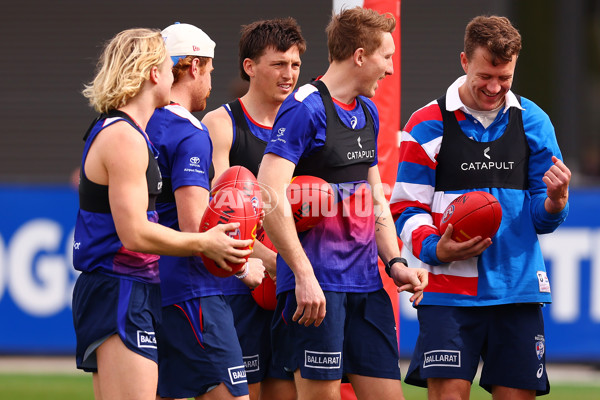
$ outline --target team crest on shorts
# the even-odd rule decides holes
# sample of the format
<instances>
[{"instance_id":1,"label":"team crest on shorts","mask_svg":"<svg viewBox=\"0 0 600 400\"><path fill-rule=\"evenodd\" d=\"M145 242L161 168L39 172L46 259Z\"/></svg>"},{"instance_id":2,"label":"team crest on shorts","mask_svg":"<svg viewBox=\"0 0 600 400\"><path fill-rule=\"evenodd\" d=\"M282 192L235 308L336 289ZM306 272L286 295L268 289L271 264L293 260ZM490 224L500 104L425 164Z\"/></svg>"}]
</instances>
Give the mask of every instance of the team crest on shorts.
<instances>
[{"instance_id":1,"label":"team crest on shorts","mask_svg":"<svg viewBox=\"0 0 600 400\"><path fill-rule=\"evenodd\" d=\"M544 355L545 351L545 339L543 335L537 335L535 336L536 346L536 354L539 360L541 360Z\"/></svg>"}]
</instances>

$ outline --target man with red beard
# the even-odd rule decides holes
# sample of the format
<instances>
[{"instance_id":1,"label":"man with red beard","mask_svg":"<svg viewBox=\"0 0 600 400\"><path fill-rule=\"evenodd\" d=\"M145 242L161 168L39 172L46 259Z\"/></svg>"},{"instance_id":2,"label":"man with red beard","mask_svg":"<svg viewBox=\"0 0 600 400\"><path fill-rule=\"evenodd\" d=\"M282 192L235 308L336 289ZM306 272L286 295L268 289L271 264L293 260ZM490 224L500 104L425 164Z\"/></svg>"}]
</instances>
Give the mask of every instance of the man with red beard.
<instances>
[{"instance_id":1,"label":"man with red beard","mask_svg":"<svg viewBox=\"0 0 600 400\"><path fill-rule=\"evenodd\" d=\"M159 370L158 395L165 398L249 399L242 353L235 333L231 309L222 295L221 278L212 275L197 256L187 257L164 257L159 262L162 302L162 321L157 330ZM212 146L207 129L191 112L204 110L211 87L211 76L215 43L200 29L192 25L175 23L162 31L167 49L173 61L174 82L171 91L171 103L155 111L148 124L147 133L159 152L158 161L163 179L162 193L157 199L158 223L182 231L197 232L209 199ZM256 286L261 282L264 271L261 260L250 258L237 277L247 285Z\"/></svg>"}]
</instances>

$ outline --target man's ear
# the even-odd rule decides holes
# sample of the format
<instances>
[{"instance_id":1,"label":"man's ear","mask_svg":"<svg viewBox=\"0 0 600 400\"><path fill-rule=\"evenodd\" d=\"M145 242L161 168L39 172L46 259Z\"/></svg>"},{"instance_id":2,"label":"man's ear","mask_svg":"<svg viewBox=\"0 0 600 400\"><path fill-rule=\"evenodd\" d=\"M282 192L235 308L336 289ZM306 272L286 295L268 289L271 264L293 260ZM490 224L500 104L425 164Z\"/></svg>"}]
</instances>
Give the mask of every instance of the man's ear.
<instances>
[{"instance_id":1,"label":"man's ear","mask_svg":"<svg viewBox=\"0 0 600 400\"><path fill-rule=\"evenodd\" d=\"M152 83L156 84L158 83L159 75L159 70L157 66L153 66L150 71L149 78Z\"/></svg>"},{"instance_id":2,"label":"man's ear","mask_svg":"<svg viewBox=\"0 0 600 400\"><path fill-rule=\"evenodd\" d=\"M356 65L361 68L364 62L365 55L365 51L363 47L356 49L353 55L353 58L355 65Z\"/></svg>"},{"instance_id":3,"label":"man's ear","mask_svg":"<svg viewBox=\"0 0 600 400\"><path fill-rule=\"evenodd\" d=\"M251 77L255 76L255 70L254 72L255 64L253 60L249 58L245 58L242 65L245 72L249 77Z\"/></svg>"},{"instance_id":4,"label":"man's ear","mask_svg":"<svg viewBox=\"0 0 600 400\"><path fill-rule=\"evenodd\" d=\"M188 69L188 75L189 73L192 77L193 79L196 75L200 74L200 69L199 65L200 61L198 58L194 58Z\"/></svg>"},{"instance_id":5,"label":"man's ear","mask_svg":"<svg viewBox=\"0 0 600 400\"><path fill-rule=\"evenodd\" d=\"M460 55L460 62L463 69L466 74L468 71L468 66L469 62L465 52L461 52Z\"/></svg>"}]
</instances>

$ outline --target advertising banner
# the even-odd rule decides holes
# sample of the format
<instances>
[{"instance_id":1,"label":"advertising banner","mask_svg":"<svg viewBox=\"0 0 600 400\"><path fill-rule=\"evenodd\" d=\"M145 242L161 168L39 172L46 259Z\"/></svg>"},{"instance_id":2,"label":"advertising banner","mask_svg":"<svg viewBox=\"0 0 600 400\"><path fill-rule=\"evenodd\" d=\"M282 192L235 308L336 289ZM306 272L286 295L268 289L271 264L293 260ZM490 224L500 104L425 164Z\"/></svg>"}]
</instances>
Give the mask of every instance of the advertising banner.
<instances>
[{"instance_id":1,"label":"advertising banner","mask_svg":"<svg viewBox=\"0 0 600 400\"><path fill-rule=\"evenodd\" d=\"M76 192L69 187L50 187L0 186L0 193L0 315L2 319L0 334L0 354L74 354L75 342L72 323L71 308L72 288L77 275L72 266L73 231L78 204ZM600 246L600 213L595 211L600 195L600 190L572 189L571 193L569 218L555 233L540 236L542 250L545 255L554 302L544 308L546 331L547 356L549 361L600 361ZM402 294L399 298L400 322L400 350L402 359L410 357L418 334L418 325L415 311L408 300L408 295Z\"/></svg>"},{"instance_id":2,"label":"advertising banner","mask_svg":"<svg viewBox=\"0 0 600 400\"><path fill-rule=\"evenodd\" d=\"M72 322L71 305L72 288L77 275L72 265L73 232L78 205L77 193L70 186L52 187L0 186L0 315L1 319L0 340L0 354L37 354L74 353L75 341Z\"/></svg>"}]
</instances>

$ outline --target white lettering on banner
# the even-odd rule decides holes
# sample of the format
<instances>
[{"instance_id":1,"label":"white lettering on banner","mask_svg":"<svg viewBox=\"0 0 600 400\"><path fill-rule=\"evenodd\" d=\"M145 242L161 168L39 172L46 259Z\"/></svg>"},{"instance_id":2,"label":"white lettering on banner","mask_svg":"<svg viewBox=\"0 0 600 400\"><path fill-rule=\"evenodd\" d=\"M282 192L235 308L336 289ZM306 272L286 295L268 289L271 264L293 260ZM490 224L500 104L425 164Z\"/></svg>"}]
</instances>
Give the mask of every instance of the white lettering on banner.
<instances>
[{"instance_id":1,"label":"white lettering on banner","mask_svg":"<svg viewBox=\"0 0 600 400\"><path fill-rule=\"evenodd\" d=\"M553 234L540 236L540 242L543 256L552 262L551 284L553 295L553 302L551 312L553 319L561 323L573 323L579 316L580 310L581 260L589 257L591 250L591 240L592 234L589 229L584 228L574 229L562 229L562 230Z\"/></svg>"},{"instance_id":2,"label":"white lettering on banner","mask_svg":"<svg viewBox=\"0 0 600 400\"><path fill-rule=\"evenodd\" d=\"M0 235L0 301L1 303L3 297L5 285L6 267L7 264L6 259L6 253L4 243L4 241L1 234Z\"/></svg>"},{"instance_id":3,"label":"white lettering on banner","mask_svg":"<svg viewBox=\"0 0 600 400\"><path fill-rule=\"evenodd\" d=\"M46 219L34 219L21 226L12 237L8 249L7 263L6 267L8 280L7 285L12 298L19 307L28 314L36 316L50 316L63 310L66 305L66 299L70 298L70 293L66 296L67 289L71 289L71 286L67 286L71 265L66 265L65 255L59 253L63 234L61 226L54 221Z\"/></svg>"},{"instance_id":4,"label":"white lettering on banner","mask_svg":"<svg viewBox=\"0 0 600 400\"><path fill-rule=\"evenodd\" d=\"M591 291L590 308L590 314L592 321L600 321L600 231L598 231L593 235L592 244L592 257L591 264L590 285Z\"/></svg>"},{"instance_id":5,"label":"white lettering on banner","mask_svg":"<svg viewBox=\"0 0 600 400\"><path fill-rule=\"evenodd\" d=\"M589 319L594 323L600 323L600 230L587 228L559 228L556 232L546 235L540 235L540 245L545 259L551 263L550 283L552 292L551 318L558 323L574 323L580 318L581 308L581 292L582 285L589 285ZM417 320L417 314L416 310L409 301L411 294L403 291L399 297L400 313L404 319ZM590 282L582 282L581 273L582 264L583 260L590 260ZM417 266L421 264L407 248L402 248L402 256L406 258L410 266Z\"/></svg>"}]
</instances>

